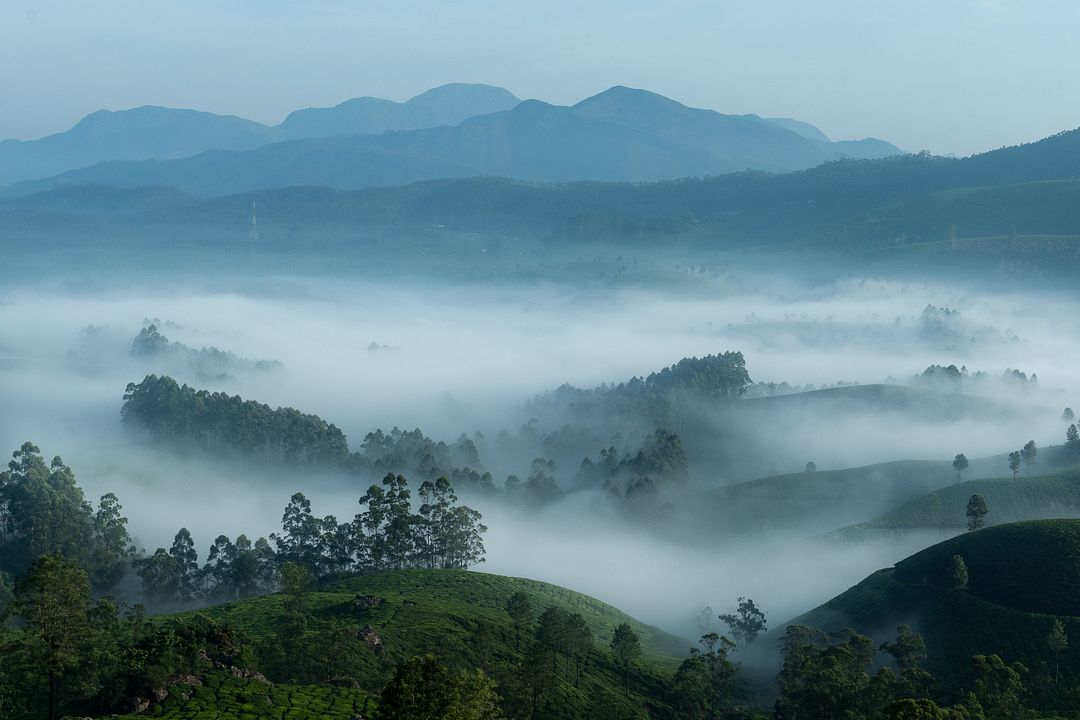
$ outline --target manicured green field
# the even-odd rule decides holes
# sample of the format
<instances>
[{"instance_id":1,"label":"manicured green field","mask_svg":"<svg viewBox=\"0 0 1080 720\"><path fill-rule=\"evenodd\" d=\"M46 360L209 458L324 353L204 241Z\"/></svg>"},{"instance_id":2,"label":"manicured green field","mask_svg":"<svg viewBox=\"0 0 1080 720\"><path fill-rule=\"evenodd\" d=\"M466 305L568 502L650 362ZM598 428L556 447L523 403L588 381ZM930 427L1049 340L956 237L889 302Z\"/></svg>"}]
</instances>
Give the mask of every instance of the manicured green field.
<instances>
[{"instance_id":1,"label":"manicured green field","mask_svg":"<svg viewBox=\"0 0 1080 720\"><path fill-rule=\"evenodd\" d=\"M433 653L449 666L486 665L493 677L499 678L499 668L512 668L522 656L515 649L515 631L505 608L510 595L520 590L528 594L535 618L550 605L581 614L594 634L594 646L577 687L567 660L558 662L557 685L540 717L583 717L593 692L601 689L632 714L645 715L647 708L663 704L669 679L692 643L637 621L599 600L548 583L476 572L448 570L403 570L330 580L309 592L305 603L315 619L375 630L381 640L381 651L365 654L353 688L268 686L260 682L215 675L204 688L196 688L187 700L171 697L148 711L151 716L180 720L224 720L228 718L350 718L359 713L367 715L397 663L412 656ZM284 617L281 595L272 595L205 608L199 612L231 625L255 642L276 633ZM640 638L643 655L630 674L630 697L623 697L623 675L608 649L615 626L628 621ZM488 624L491 641L483 660L474 635L479 621ZM359 610L353 604L358 594L381 598L381 605ZM532 630L532 626L523 632L522 651Z\"/></svg>"}]
</instances>

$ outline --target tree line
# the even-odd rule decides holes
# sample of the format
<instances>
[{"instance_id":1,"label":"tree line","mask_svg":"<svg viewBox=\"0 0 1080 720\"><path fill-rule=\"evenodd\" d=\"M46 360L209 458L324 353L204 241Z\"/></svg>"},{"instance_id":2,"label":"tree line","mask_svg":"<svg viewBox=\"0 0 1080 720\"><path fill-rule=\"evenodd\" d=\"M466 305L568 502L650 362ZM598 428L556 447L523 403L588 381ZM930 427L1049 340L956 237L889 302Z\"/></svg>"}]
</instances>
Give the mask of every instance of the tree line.
<instances>
[{"instance_id":1,"label":"tree line","mask_svg":"<svg viewBox=\"0 0 1080 720\"><path fill-rule=\"evenodd\" d=\"M86 501L71 469L58 456L47 465L38 448L28 441L15 451L6 471L0 474L0 610L11 593L12 585L40 556L60 557L85 571L96 596L114 592L131 569L141 584L142 599L157 608L175 608L197 603L229 600L273 592L278 586L281 566L290 562L305 568L316 579L332 573L355 573L414 567L463 569L484 561L483 535L487 531L480 512L461 503L447 478L420 483L415 504L406 478L389 473L358 500L361 510L352 519L339 521L334 515L314 516L310 501L301 493L294 494L283 512L281 531L253 541L241 534L234 540L220 534L210 546L202 566L193 536L181 527L169 548L159 548L147 555L135 550L120 503L112 492L101 497L96 509Z\"/></svg>"}]
</instances>

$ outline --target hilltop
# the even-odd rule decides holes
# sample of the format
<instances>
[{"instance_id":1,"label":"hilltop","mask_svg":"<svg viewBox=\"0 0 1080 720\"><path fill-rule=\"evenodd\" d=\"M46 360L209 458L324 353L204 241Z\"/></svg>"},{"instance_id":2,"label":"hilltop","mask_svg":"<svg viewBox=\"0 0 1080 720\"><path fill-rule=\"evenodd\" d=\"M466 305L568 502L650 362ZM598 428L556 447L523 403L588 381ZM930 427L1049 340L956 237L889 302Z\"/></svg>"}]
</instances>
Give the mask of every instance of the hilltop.
<instances>
[{"instance_id":1,"label":"hilltop","mask_svg":"<svg viewBox=\"0 0 1080 720\"><path fill-rule=\"evenodd\" d=\"M29 182L14 191L19 194L66 184L106 184L122 187L165 184L205 197L278 187L315 185L350 190L446 178L500 176L540 182L595 181L641 182L705 176L749 170L780 172L801 170L839 159L901 154L898 148L883 142L854 144L812 139L755 115L727 115L710 110L692 108L655 93L618 86L571 106L556 106L537 100L518 101L511 96L456 92L454 103L421 96L403 105L363 97L331 109L296 112L271 134L276 141L246 148L208 145L205 153L185 158L147 155L138 162L119 156L96 166L66 171L51 179Z\"/></svg>"},{"instance_id":2,"label":"hilltop","mask_svg":"<svg viewBox=\"0 0 1080 720\"><path fill-rule=\"evenodd\" d=\"M230 717L238 708L259 717L320 717L351 717L356 712L370 713L381 689L397 664L413 656L431 653L451 667L482 667L499 682L506 679L507 670L522 657L515 649L515 631L505 607L511 595L520 591L528 596L535 620L549 606L580 614L593 634L594 643L577 687L560 663L557 686L538 716L554 718L581 717L595 692L605 692L629 713L641 713L648 707L662 706L670 678L690 644L627 616L613 606L565 588L533 580L454 570L401 570L324 581L308 593L305 601L313 623L333 623L364 639L369 648L361 654L353 688L325 686L275 686L269 690L262 682L213 675L188 701L174 696L148 712L164 718L187 718L199 711L199 717ZM219 605L174 616L191 619L201 614L238 630L257 645L279 634L285 620L284 596L277 594ZM642 656L630 678L630 697L623 699L621 673L608 648L615 626L627 621L641 639ZM167 622L170 615L154 619L159 623Z\"/></svg>"},{"instance_id":3,"label":"hilltop","mask_svg":"<svg viewBox=\"0 0 1080 720\"><path fill-rule=\"evenodd\" d=\"M964 531L967 521L965 510L968 499L975 494L983 495L990 510L985 520L988 526L1018 521L1080 516L1080 468L1055 473L1013 478L989 478L972 480L947 486L872 519L837 531L828 537L857 540L888 533L933 530ZM1062 461L1077 460L1061 449Z\"/></svg>"},{"instance_id":4,"label":"hilltop","mask_svg":"<svg viewBox=\"0 0 1080 720\"><path fill-rule=\"evenodd\" d=\"M1033 674L1025 683L1045 691L1048 673L1053 674L1053 658L1045 642L1055 619L1062 621L1070 639L1080 638L1080 520L1038 520L996 526L954 537L913 555L890 568L876 572L852 588L788 624L813 625L833 632L848 627L879 640L887 639L899 624L908 624L924 635L928 653L927 666L946 687L953 687L962 680L972 654L998 654L1008 662L1021 661ZM962 557L970 573L967 589L958 592L948 589L947 569L954 554ZM1061 655L1061 675L1074 678L1080 670L1080 643L1071 643Z\"/></svg>"}]
</instances>

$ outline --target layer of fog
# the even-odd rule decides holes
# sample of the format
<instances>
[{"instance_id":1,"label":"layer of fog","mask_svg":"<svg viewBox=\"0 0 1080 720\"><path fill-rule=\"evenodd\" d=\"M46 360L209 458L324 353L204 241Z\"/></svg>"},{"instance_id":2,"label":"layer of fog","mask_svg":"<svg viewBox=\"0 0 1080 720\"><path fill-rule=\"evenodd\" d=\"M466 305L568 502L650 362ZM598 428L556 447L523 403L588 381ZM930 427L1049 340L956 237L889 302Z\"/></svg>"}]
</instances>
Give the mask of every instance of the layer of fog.
<instances>
[{"instance_id":1,"label":"layer of fog","mask_svg":"<svg viewBox=\"0 0 1080 720\"><path fill-rule=\"evenodd\" d=\"M1012 450L1024 441L1061 442L1060 410L1074 394L1080 319L1071 297L971 296L951 288L863 282L817 289L772 288L705 295L664 295L640 292L570 292L563 288L457 288L282 281L252 293L208 293L180 286L89 294L18 290L0 294L0 447L7 453L29 438L48 456L62 454L92 498L111 490L120 496L140 543L149 549L168 542L179 525L193 529L203 553L216 534L259 536L274 530L290 493L301 489L317 500L317 513L351 517L364 487L341 488L299 470L267 483L259 471L174 461L168 454L146 453L120 429L119 406L126 383L140 380L148 369L126 354L131 339L147 319L162 319L166 336L194 348L213 345L246 358L282 361L283 372L240 375L217 382L185 381L320 415L346 431L354 451L375 427L419 427L438 440L479 429L486 434L523 423L522 401L566 382L585 387L649 373L687 356L742 349L752 379L816 385L907 379L932 363L954 363L998 375L1007 367L1038 373L1042 390L1029 398L1038 412L910 423L902 417L779 417L764 442L782 449L776 472L792 472L811 459L824 469L904 458L947 459L960 450L972 457ZM905 555L909 547L868 546L841 553L758 537L703 552L668 543L631 526L606 519L599 506L574 495L532 518L487 507L489 561L483 569L563 583L677 631L700 604L728 607L739 594L759 598L776 619L787 619ZM929 305L959 309L963 324L946 338L920 331L919 315ZM79 333L88 325L106 328L114 349L93 359L79 354ZM733 482L721 468L691 467L698 482Z\"/></svg>"}]
</instances>

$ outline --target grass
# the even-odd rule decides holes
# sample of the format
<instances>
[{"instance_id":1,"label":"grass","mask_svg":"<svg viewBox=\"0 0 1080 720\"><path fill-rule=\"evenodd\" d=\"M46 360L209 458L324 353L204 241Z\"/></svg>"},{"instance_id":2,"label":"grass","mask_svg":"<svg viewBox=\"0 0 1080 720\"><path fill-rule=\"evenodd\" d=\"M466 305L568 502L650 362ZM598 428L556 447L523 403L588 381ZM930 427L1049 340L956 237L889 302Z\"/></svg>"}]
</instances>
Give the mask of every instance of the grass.
<instances>
[{"instance_id":1,"label":"grass","mask_svg":"<svg viewBox=\"0 0 1080 720\"><path fill-rule=\"evenodd\" d=\"M925 636L928 653L927 666L946 688L963 687L972 654L998 654L1008 662L1019 661L1030 670L1025 681L1042 707L1049 707L1060 701L1060 690L1053 684L1054 659L1045 641L1056 618L1064 624L1071 644L1060 656L1062 676L1074 681L1080 671L1080 520L1040 520L1002 525L958 536L910 556L891 569L879 571L818 608L792 621L834 631L848 626L879 641L888 639L899 624L910 624ZM962 556L970 572L969 588L961 593L948 590L944 572L953 554Z\"/></svg>"},{"instance_id":2,"label":"grass","mask_svg":"<svg viewBox=\"0 0 1080 720\"><path fill-rule=\"evenodd\" d=\"M966 503L973 494L980 494L987 501L989 512L985 520L987 525L1029 520L1080 516L1080 469L1075 468L1055 473L1030 477L979 479L951 485L926 495L864 523L837 531L836 536L859 540L878 534L882 531L947 530L966 530Z\"/></svg>"},{"instance_id":3,"label":"grass","mask_svg":"<svg viewBox=\"0 0 1080 720\"><path fill-rule=\"evenodd\" d=\"M259 681L236 678L223 672L215 672L205 676L203 686L186 689L176 685L163 702L152 706L143 713L118 716L124 720L135 720L139 718L161 718L171 720L288 720L351 720L358 716L368 717L374 707L369 694L355 689L324 686L294 686L282 684L269 685Z\"/></svg>"},{"instance_id":4,"label":"grass","mask_svg":"<svg viewBox=\"0 0 1080 720\"><path fill-rule=\"evenodd\" d=\"M266 704L262 685L229 677L212 688L197 690L186 702L168 700L150 710L153 716L179 720L278 717L282 718L329 717L352 717L352 710L371 703L398 663L412 656L432 653L451 666L478 665L473 633L479 621L487 622L493 640L487 664L494 678L518 661L513 627L505 608L510 595L520 590L528 595L536 617L550 605L581 614L594 634L594 646L579 687L574 687L567 664L562 664L559 683L542 717L583 717L591 693L598 688L607 691L633 713L644 716L648 708L662 705L670 677L689 649L690 642L640 622L604 602L561 587L537 581L475 572L448 570L403 570L329 580L307 594L307 608L317 620L333 620L358 628L372 626L381 637L383 652L365 654L353 689L312 686L297 688L280 686L287 695L274 698L279 685L270 690L272 703ZM198 612L233 626L255 642L275 634L284 616L281 595L271 595L204 608ZM630 676L630 698L623 698L623 677L608 648L615 627L627 621L639 636L643 655ZM378 596L383 603L367 610L355 610L353 600L359 594Z\"/></svg>"}]
</instances>

